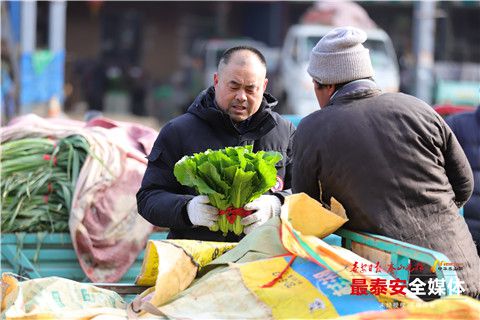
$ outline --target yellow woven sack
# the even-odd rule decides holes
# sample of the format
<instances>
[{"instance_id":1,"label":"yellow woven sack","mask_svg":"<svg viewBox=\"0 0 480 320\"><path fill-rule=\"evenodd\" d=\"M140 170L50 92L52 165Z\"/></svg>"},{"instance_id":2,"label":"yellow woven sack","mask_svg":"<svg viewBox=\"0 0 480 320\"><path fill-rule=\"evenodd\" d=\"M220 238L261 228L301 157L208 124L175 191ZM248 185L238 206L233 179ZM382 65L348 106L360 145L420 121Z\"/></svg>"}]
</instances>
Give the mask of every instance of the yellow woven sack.
<instances>
[{"instance_id":1,"label":"yellow woven sack","mask_svg":"<svg viewBox=\"0 0 480 320\"><path fill-rule=\"evenodd\" d=\"M312 235L321 238L328 236L342 226L348 220L345 214L345 211L340 203L333 198L331 198L331 210L324 208L321 203L307 195L306 193L298 193L286 197L284 205L281 214L282 220L290 222L294 229L305 235Z\"/></svg>"},{"instance_id":2,"label":"yellow woven sack","mask_svg":"<svg viewBox=\"0 0 480 320\"><path fill-rule=\"evenodd\" d=\"M135 318L145 314L146 311L164 304L173 297L187 288L195 278L199 269L227 251L235 247L238 243L215 242L192 240L165 240L159 241L149 240L146 249L141 271L136 280L136 285L152 286L136 297L130 304L128 310L130 317Z\"/></svg>"},{"instance_id":3,"label":"yellow woven sack","mask_svg":"<svg viewBox=\"0 0 480 320\"><path fill-rule=\"evenodd\" d=\"M127 314L125 309L126 305L123 299L116 292L96 287L92 284L82 283L71 280L58 277L50 277L34 279L19 282L13 274L3 273L1 282L2 288L2 319L13 320L50 319L86 320L103 317L105 319L126 319Z\"/></svg>"}]
</instances>

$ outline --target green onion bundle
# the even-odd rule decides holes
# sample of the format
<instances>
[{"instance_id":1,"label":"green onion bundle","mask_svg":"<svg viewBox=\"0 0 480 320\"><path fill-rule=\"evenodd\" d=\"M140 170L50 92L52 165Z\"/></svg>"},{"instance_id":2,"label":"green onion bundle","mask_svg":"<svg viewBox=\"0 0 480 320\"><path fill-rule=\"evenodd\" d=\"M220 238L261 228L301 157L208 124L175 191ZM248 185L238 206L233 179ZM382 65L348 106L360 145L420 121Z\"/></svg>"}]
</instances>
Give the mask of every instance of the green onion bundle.
<instances>
[{"instance_id":1,"label":"green onion bundle","mask_svg":"<svg viewBox=\"0 0 480 320\"><path fill-rule=\"evenodd\" d=\"M68 232L68 222L73 193L79 173L89 151L89 146L86 140L80 135L73 135L56 141L48 138L28 138L10 141L1 145L1 230L6 233L13 232Z\"/></svg>"}]
</instances>

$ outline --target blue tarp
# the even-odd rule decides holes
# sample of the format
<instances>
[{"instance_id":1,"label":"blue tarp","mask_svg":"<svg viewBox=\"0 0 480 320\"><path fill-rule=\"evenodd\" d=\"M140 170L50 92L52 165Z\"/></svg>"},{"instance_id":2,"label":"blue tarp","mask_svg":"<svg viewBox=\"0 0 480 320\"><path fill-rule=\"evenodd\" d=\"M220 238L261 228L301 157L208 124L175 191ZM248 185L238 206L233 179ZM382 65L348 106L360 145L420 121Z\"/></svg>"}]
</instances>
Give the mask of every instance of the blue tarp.
<instances>
[{"instance_id":1,"label":"blue tarp","mask_svg":"<svg viewBox=\"0 0 480 320\"><path fill-rule=\"evenodd\" d=\"M57 97L61 103L64 97L63 89L64 79L64 72L65 52L60 52L52 53L48 51L37 51L33 53L25 53L21 55L20 60L21 83L20 102L22 106L31 104L48 102L53 97Z\"/></svg>"}]
</instances>

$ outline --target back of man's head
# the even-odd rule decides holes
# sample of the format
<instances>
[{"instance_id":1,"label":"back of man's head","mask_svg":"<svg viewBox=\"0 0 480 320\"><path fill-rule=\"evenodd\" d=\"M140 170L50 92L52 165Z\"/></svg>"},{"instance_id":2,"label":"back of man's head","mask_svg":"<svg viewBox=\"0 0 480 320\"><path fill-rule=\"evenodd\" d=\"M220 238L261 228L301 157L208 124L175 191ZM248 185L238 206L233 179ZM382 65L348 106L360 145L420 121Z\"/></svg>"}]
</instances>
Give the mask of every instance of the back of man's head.
<instances>
[{"instance_id":1,"label":"back of man's head","mask_svg":"<svg viewBox=\"0 0 480 320\"><path fill-rule=\"evenodd\" d=\"M366 41L367 37L365 32L357 28L351 27L340 27L332 30L323 37L312 50L307 71L314 80L321 84L337 84L349 82L355 80L373 77L374 73L369 54L369 50L362 45Z\"/></svg>"}]
</instances>

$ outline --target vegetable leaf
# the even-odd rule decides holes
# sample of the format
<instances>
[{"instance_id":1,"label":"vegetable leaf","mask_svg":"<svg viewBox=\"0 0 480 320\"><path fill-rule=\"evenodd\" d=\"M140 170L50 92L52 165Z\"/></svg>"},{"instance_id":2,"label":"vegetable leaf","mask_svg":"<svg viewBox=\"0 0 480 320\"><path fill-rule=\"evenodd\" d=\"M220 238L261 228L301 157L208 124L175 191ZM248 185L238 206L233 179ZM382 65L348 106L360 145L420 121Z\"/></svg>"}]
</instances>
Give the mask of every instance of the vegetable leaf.
<instances>
[{"instance_id":1,"label":"vegetable leaf","mask_svg":"<svg viewBox=\"0 0 480 320\"><path fill-rule=\"evenodd\" d=\"M282 159L281 153L273 151L266 151L253 152L253 146L228 147L216 151L210 150L200 153L196 153L191 156L185 156L176 163L174 169L174 175L182 185L194 187L199 194L207 195L212 205L220 209L225 209L229 207L239 208L258 197L270 189L276 182L276 172L275 164Z\"/></svg>"}]
</instances>

